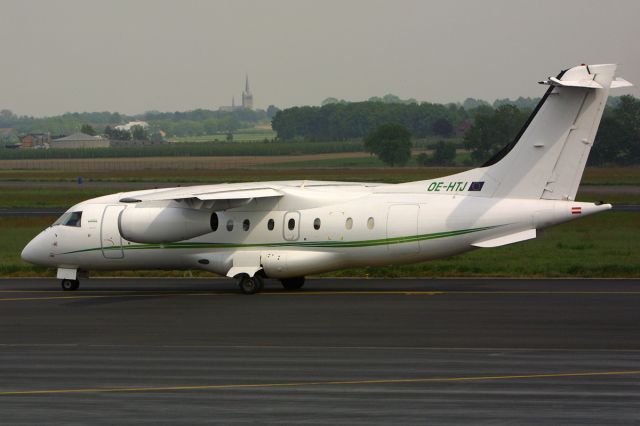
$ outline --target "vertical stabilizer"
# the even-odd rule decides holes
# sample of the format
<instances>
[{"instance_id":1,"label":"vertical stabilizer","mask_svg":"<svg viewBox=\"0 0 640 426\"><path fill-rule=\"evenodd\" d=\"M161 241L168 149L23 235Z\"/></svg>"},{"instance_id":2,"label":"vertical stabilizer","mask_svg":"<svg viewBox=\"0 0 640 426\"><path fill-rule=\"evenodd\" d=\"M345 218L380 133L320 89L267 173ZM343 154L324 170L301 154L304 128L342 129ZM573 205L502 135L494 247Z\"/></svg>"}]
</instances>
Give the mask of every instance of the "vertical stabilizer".
<instances>
[{"instance_id":1,"label":"vertical stabilizer","mask_svg":"<svg viewBox=\"0 0 640 426\"><path fill-rule=\"evenodd\" d=\"M548 90L515 140L484 165L481 169L497 183L493 197L562 200L574 200L606 103L612 82L617 88L619 83L614 80L616 65L611 64L589 66L583 65L572 68L541 83L550 86Z\"/></svg>"},{"instance_id":2,"label":"vertical stabilizer","mask_svg":"<svg viewBox=\"0 0 640 426\"><path fill-rule=\"evenodd\" d=\"M582 65L568 69L540 83L550 86L547 91L515 139L481 167L438 179L404 184L395 187L393 191L411 190L417 185L426 188L427 192L452 194L459 193L470 196L484 197L559 200L574 200L611 88L630 87L631 83L619 78L614 79L616 64L596 65Z\"/></svg>"}]
</instances>

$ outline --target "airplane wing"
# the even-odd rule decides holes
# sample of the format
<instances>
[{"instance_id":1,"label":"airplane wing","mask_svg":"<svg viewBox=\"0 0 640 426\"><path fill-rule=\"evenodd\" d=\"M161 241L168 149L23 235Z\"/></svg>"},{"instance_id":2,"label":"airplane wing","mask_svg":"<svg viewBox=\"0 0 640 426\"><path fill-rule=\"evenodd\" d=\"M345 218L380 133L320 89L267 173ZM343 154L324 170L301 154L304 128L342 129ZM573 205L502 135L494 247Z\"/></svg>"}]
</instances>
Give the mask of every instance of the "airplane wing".
<instances>
[{"instance_id":1,"label":"airplane wing","mask_svg":"<svg viewBox=\"0 0 640 426\"><path fill-rule=\"evenodd\" d=\"M249 203L255 199L264 198L277 198L282 197L284 193L276 189L268 187L238 188L240 189L226 189L222 187L200 186L190 187L166 189L162 189L120 199L120 202L127 203L135 203L157 201L173 201L186 203L189 207L199 209L218 209L218 210L238 207Z\"/></svg>"}]
</instances>

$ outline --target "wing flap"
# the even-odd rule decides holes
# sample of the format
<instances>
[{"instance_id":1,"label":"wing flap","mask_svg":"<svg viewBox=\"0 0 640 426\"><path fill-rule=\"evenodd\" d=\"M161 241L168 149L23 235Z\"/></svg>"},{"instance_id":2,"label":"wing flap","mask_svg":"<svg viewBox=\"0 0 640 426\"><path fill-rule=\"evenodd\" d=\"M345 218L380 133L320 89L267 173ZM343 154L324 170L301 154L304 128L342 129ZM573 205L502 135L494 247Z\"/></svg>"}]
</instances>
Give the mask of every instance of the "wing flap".
<instances>
[{"instance_id":1,"label":"wing flap","mask_svg":"<svg viewBox=\"0 0 640 426\"><path fill-rule=\"evenodd\" d=\"M231 200L255 198L280 197L284 194L283 193L271 188L264 188L260 189L252 189L220 192L202 193L194 194L195 197L203 201L216 200Z\"/></svg>"},{"instance_id":2,"label":"wing flap","mask_svg":"<svg viewBox=\"0 0 640 426\"><path fill-rule=\"evenodd\" d=\"M248 203L252 200L258 198L268 198L281 197L285 194L273 188L265 187L245 188L230 190L221 188L218 190L209 190L205 187L193 187L177 188L166 190L160 190L135 196L131 196L120 199L120 202L127 203L133 203L159 201L176 201L180 202L184 201L196 205L210 207L221 205L233 206L243 205Z\"/></svg>"}]
</instances>

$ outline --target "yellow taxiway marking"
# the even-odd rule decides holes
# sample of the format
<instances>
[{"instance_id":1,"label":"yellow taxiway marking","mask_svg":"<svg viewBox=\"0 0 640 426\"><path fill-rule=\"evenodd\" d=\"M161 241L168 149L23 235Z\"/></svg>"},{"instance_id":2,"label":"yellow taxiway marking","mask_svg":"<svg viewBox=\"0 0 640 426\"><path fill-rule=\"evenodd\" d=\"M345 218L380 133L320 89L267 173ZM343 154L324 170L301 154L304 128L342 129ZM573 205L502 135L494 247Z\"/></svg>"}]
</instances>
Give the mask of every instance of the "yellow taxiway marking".
<instances>
[{"instance_id":1,"label":"yellow taxiway marking","mask_svg":"<svg viewBox=\"0 0 640 426\"><path fill-rule=\"evenodd\" d=\"M345 294L350 295L360 295L358 294L370 295L469 295L557 295L640 295L640 291L489 291L457 291L453 290L437 291L429 291L385 290L377 291L373 290L369 291L367 290L361 291L355 290L351 291L347 290L343 291L338 290L336 291L306 291L305 290L292 292L267 292L259 293L259 295L337 295Z\"/></svg>"},{"instance_id":2,"label":"yellow taxiway marking","mask_svg":"<svg viewBox=\"0 0 640 426\"><path fill-rule=\"evenodd\" d=\"M76 295L62 296L28 297L0 298L0 302L7 301L28 301L51 300L69 300L92 299L117 298L136 297L195 297L218 296L235 296L240 295L235 293L225 293L219 292L221 293L127 293L103 295Z\"/></svg>"},{"instance_id":3,"label":"yellow taxiway marking","mask_svg":"<svg viewBox=\"0 0 640 426\"><path fill-rule=\"evenodd\" d=\"M584 377L640 375L640 370L633 370L629 371L580 372L566 373L552 373L509 375L479 376L414 378L400 379L370 379L315 381L282 382L276 383L230 384L185 386L130 387L91 388L24 390L0 391L0 396L55 394L102 393L129 393L152 392L215 390L227 390L261 388L281 388L290 387L323 386L365 385L386 384L402 384L423 383L484 381L553 378Z\"/></svg>"},{"instance_id":4,"label":"yellow taxiway marking","mask_svg":"<svg viewBox=\"0 0 640 426\"><path fill-rule=\"evenodd\" d=\"M390 295L413 296L460 295L588 295L627 295L636 296L640 295L640 291L404 291L400 290L394 291L379 290L381 291L353 290L338 291L330 290L326 291L279 291L258 293L257 296L315 296L356 295L365 296ZM0 297L0 302L7 301L68 300L135 297L204 297L227 296L242 296L237 292L230 291L210 292L191 292L185 293L178 291L160 292L144 291L101 291L92 290L63 296L15 297ZM47 290L45 291L2 291L9 293L49 294L55 292L59 294L59 290ZM102 294L90 294L98 292Z\"/></svg>"}]
</instances>

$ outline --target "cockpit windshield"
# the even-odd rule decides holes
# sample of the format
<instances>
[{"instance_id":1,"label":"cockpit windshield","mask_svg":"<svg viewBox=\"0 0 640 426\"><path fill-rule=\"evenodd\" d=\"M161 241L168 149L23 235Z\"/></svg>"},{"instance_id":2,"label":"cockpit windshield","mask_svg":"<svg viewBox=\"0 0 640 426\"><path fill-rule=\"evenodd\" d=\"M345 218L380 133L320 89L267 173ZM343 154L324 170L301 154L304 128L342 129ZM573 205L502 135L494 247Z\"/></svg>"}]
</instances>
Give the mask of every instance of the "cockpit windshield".
<instances>
[{"instance_id":1,"label":"cockpit windshield","mask_svg":"<svg viewBox=\"0 0 640 426\"><path fill-rule=\"evenodd\" d=\"M81 223L82 211L77 211L75 212L67 212L62 215L59 219L54 222L52 226L60 225L77 227L81 227Z\"/></svg>"}]
</instances>

